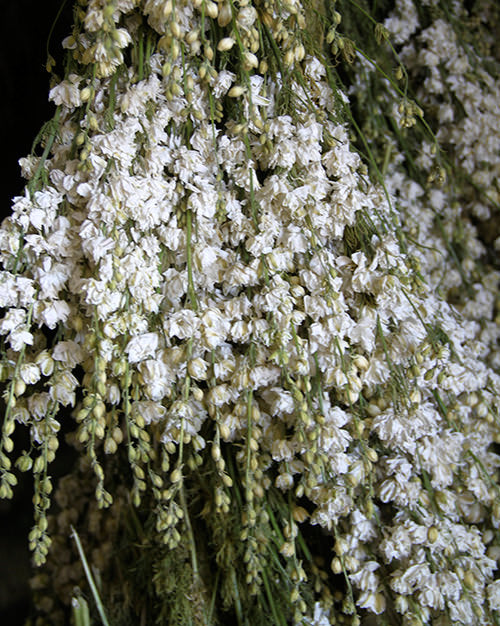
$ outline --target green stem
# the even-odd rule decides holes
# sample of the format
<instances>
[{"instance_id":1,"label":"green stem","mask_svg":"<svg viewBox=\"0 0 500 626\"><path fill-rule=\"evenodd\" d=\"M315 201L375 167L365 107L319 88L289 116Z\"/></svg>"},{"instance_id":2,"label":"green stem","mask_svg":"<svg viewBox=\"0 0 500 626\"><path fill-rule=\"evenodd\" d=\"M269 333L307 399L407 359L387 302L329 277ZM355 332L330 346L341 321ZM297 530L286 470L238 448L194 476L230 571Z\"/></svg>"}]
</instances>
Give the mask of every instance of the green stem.
<instances>
[{"instance_id":1,"label":"green stem","mask_svg":"<svg viewBox=\"0 0 500 626\"><path fill-rule=\"evenodd\" d=\"M243 615L240 598L239 594L238 585L234 568L231 568L231 580L233 588L233 597L235 604L236 618L237 616L238 626L243 626Z\"/></svg>"},{"instance_id":2,"label":"green stem","mask_svg":"<svg viewBox=\"0 0 500 626\"><path fill-rule=\"evenodd\" d=\"M95 601L103 626L110 626L106 616L105 611L96 586L89 566L78 534L74 527L71 524L71 530L73 538L75 541L88 583Z\"/></svg>"},{"instance_id":3,"label":"green stem","mask_svg":"<svg viewBox=\"0 0 500 626\"><path fill-rule=\"evenodd\" d=\"M253 390L249 389L247 392L247 426L246 449L245 487L246 492L250 491L250 479L251 471L250 467L251 457L251 451L250 444L252 433L252 408Z\"/></svg>"},{"instance_id":4,"label":"green stem","mask_svg":"<svg viewBox=\"0 0 500 626\"><path fill-rule=\"evenodd\" d=\"M267 597L272 614L274 619L274 623L278 626L282 625L286 626L286 621L282 620L282 615L278 614L275 604L274 605L273 595L271 591L267 575L266 570L262 570L262 577Z\"/></svg>"},{"instance_id":5,"label":"green stem","mask_svg":"<svg viewBox=\"0 0 500 626\"><path fill-rule=\"evenodd\" d=\"M54 19L50 28L49 33L47 38L46 47L47 58L49 59L51 57L49 49L50 44L53 33L59 19L61 15L66 4L67 0L62 0L61 4Z\"/></svg>"},{"instance_id":6,"label":"green stem","mask_svg":"<svg viewBox=\"0 0 500 626\"><path fill-rule=\"evenodd\" d=\"M188 292L191 306L194 311L197 311L198 307L193 278L192 255L192 213L189 208L186 213L186 249L187 261L188 283Z\"/></svg>"},{"instance_id":7,"label":"green stem","mask_svg":"<svg viewBox=\"0 0 500 626\"><path fill-rule=\"evenodd\" d=\"M49 154L55 139L57 133L59 121L61 114L61 107L58 106L51 124L52 128L42 155L40 161L34 174L28 185L28 189L31 196L34 194L34 189L42 173L45 162Z\"/></svg>"}]
</instances>

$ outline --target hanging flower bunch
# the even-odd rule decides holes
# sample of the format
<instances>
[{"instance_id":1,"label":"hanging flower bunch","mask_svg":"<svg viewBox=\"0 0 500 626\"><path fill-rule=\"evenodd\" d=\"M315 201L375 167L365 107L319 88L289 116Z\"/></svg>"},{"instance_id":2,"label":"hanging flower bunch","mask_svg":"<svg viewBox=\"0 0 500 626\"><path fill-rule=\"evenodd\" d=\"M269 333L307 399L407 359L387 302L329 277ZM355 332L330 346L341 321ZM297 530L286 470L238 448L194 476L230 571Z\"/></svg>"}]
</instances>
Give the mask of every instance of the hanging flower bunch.
<instances>
[{"instance_id":1,"label":"hanging flower bunch","mask_svg":"<svg viewBox=\"0 0 500 626\"><path fill-rule=\"evenodd\" d=\"M452 2L422 2L422 28L414 3L404 0L379 23L363 3L285 0L78 0L73 34L65 40L68 65L49 93L57 112L41 134L42 152L21 160L28 184L0 229L1 369L6 407L0 453L1 497L11 497L18 470L34 472L34 526L28 538L36 566L48 562L33 579L40 624L62 622L76 585L84 589L83 572L69 535L75 526L101 582L101 596L112 623L214 624L491 624L500 622L500 582L495 579L500 551L498 480L500 330L495 298L499 274L487 255L474 219L490 219L498 199L498 113L493 103L499 87L475 51L464 54L453 29L463 10ZM70 444L75 463L55 482L52 469ZM356 20L365 24L373 54L358 49ZM411 73L430 72L421 89L410 98ZM22 451L14 447L14 430L28 430L30 443ZM474 125L477 106L491 135L485 139ZM379 53L397 70L382 69L375 55ZM437 109L438 130L423 114ZM455 17L444 20L441 4ZM437 100L445 84L444 105Z\"/></svg>"}]
</instances>

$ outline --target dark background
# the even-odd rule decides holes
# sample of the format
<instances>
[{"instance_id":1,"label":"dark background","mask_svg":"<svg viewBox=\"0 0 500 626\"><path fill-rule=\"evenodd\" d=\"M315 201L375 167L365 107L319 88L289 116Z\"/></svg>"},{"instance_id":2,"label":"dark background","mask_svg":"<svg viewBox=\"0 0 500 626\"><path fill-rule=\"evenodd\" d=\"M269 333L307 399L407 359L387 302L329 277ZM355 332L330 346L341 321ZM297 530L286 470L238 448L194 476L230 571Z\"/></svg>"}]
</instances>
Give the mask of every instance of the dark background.
<instances>
[{"instance_id":1,"label":"dark background","mask_svg":"<svg viewBox=\"0 0 500 626\"><path fill-rule=\"evenodd\" d=\"M53 116L54 107L48 102L49 82L50 78L45 68L47 57L47 40L59 10L63 6L62 12L54 27L48 50L58 63L57 69L61 71L63 54L61 42L71 32L73 0L69 0L64 4L63 0L1 0L0 25L0 144L2 152L0 198L1 203L0 218L10 214L12 197L23 193L24 181L21 176L18 159L30 153L32 144L42 125ZM27 536L32 524L31 481L16 472L21 481L12 501L0 500L0 625L5 626L22 626L30 612L30 597L28 583L30 572L30 561Z\"/></svg>"},{"instance_id":2,"label":"dark background","mask_svg":"<svg viewBox=\"0 0 500 626\"><path fill-rule=\"evenodd\" d=\"M49 47L50 54L58 61L57 69L61 71L63 54L61 43L64 37L71 33L73 0L2 0L0 16L0 99L1 106L0 119L0 144L2 148L1 189L1 213L2 217L10 212L11 198L23 192L24 183L19 171L18 159L30 153L33 141L44 122L51 118L54 108L48 101L48 94L50 77L45 68L47 57L47 39L54 24ZM53 24L61 7L62 11L57 23Z\"/></svg>"}]
</instances>

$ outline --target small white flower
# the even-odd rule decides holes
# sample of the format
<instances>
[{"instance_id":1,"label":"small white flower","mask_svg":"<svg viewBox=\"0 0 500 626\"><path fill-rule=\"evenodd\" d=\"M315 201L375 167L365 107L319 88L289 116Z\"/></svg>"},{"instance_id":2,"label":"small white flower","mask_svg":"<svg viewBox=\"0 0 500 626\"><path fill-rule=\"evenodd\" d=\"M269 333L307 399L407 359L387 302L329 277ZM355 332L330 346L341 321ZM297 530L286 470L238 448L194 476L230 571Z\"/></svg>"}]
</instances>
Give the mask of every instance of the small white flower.
<instances>
[{"instance_id":1,"label":"small white flower","mask_svg":"<svg viewBox=\"0 0 500 626\"><path fill-rule=\"evenodd\" d=\"M212 349L216 347L226 339L230 329L230 323L217 308L210 308L205 311L201 317L201 325L202 335L204 343L208 349Z\"/></svg>"},{"instance_id":2,"label":"small white flower","mask_svg":"<svg viewBox=\"0 0 500 626\"><path fill-rule=\"evenodd\" d=\"M158 333L148 332L132 338L128 343L124 351L128 354L128 359L130 363L136 363L154 355L159 345L159 338L157 334Z\"/></svg>"},{"instance_id":3,"label":"small white flower","mask_svg":"<svg viewBox=\"0 0 500 626\"><path fill-rule=\"evenodd\" d=\"M169 387L173 381L173 377L171 372L167 366L163 361L155 359L147 359L139 364L138 369L141 375L145 385L145 393L151 400L160 401L167 393Z\"/></svg>"},{"instance_id":4,"label":"small white flower","mask_svg":"<svg viewBox=\"0 0 500 626\"><path fill-rule=\"evenodd\" d=\"M75 390L79 383L76 377L69 370L63 370L54 375L49 392L51 399L65 406L69 405L74 406L75 402Z\"/></svg>"},{"instance_id":5,"label":"small white flower","mask_svg":"<svg viewBox=\"0 0 500 626\"><path fill-rule=\"evenodd\" d=\"M74 341L69 340L67 341L61 341L57 343L53 350L52 357L55 361L60 361L68 368L72 369L84 359L84 352L81 346Z\"/></svg>"},{"instance_id":6,"label":"small white flower","mask_svg":"<svg viewBox=\"0 0 500 626\"><path fill-rule=\"evenodd\" d=\"M40 301L35 303L33 317L40 325L44 324L50 329L54 329L59 322L66 322L70 314L71 310L67 302L60 300L56 300L52 301Z\"/></svg>"},{"instance_id":7,"label":"small white flower","mask_svg":"<svg viewBox=\"0 0 500 626\"><path fill-rule=\"evenodd\" d=\"M15 307L18 302L18 296L16 288L16 277L8 272L4 271L0 275L0 307L5 308Z\"/></svg>"},{"instance_id":8,"label":"small white flower","mask_svg":"<svg viewBox=\"0 0 500 626\"><path fill-rule=\"evenodd\" d=\"M209 364L205 360L200 357L198 357L191 360L188 364L188 371L191 377L197 380L206 380L208 376L209 370Z\"/></svg>"},{"instance_id":9,"label":"small white flower","mask_svg":"<svg viewBox=\"0 0 500 626\"><path fill-rule=\"evenodd\" d=\"M26 321L26 312L24 309L16 308L11 308L7 312L3 318L0 322L0 333L5 334L23 325Z\"/></svg>"},{"instance_id":10,"label":"small white flower","mask_svg":"<svg viewBox=\"0 0 500 626\"><path fill-rule=\"evenodd\" d=\"M200 321L194 312L188 309L184 309L184 310L172 313L171 315L164 320L164 327L166 334L170 337L174 336L183 339L193 336L200 324Z\"/></svg>"},{"instance_id":11,"label":"small white flower","mask_svg":"<svg viewBox=\"0 0 500 626\"><path fill-rule=\"evenodd\" d=\"M144 420L146 424L156 423L162 420L166 414L166 410L164 406L157 402L149 401L134 401L132 404L132 415L140 415Z\"/></svg>"},{"instance_id":12,"label":"small white flower","mask_svg":"<svg viewBox=\"0 0 500 626\"><path fill-rule=\"evenodd\" d=\"M10 344L12 348L15 352L19 352L23 346L28 345L32 345L34 340L33 335L28 331L21 328L17 328L8 335L8 339Z\"/></svg>"},{"instance_id":13,"label":"small white flower","mask_svg":"<svg viewBox=\"0 0 500 626\"><path fill-rule=\"evenodd\" d=\"M27 384L33 384L37 382L40 378L40 368L34 363L24 363L20 369L20 375L23 381Z\"/></svg>"},{"instance_id":14,"label":"small white flower","mask_svg":"<svg viewBox=\"0 0 500 626\"><path fill-rule=\"evenodd\" d=\"M491 610L500 611L500 580L496 580L488 585L486 590L489 604Z\"/></svg>"},{"instance_id":15,"label":"small white flower","mask_svg":"<svg viewBox=\"0 0 500 626\"><path fill-rule=\"evenodd\" d=\"M77 107L81 105L81 93L78 86L81 80L80 76L76 74L71 74L68 80L64 80L49 91L49 99L53 101L58 106L63 105L69 108Z\"/></svg>"},{"instance_id":16,"label":"small white flower","mask_svg":"<svg viewBox=\"0 0 500 626\"><path fill-rule=\"evenodd\" d=\"M36 363L39 367L40 371L44 376L48 376L52 374L54 367L54 361L51 356L47 350L42 350L36 358Z\"/></svg>"},{"instance_id":17,"label":"small white flower","mask_svg":"<svg viewBox=\"0 0 500 626\"><path fill-rule=\"evenodd\" d=\"M35 393L28 398L28 407L30 414L34 416L36 420L37 419L41 419L47 415L49 406L51 401L50 393L44 392L40 393Z\"/></svg>"}]
</instances>

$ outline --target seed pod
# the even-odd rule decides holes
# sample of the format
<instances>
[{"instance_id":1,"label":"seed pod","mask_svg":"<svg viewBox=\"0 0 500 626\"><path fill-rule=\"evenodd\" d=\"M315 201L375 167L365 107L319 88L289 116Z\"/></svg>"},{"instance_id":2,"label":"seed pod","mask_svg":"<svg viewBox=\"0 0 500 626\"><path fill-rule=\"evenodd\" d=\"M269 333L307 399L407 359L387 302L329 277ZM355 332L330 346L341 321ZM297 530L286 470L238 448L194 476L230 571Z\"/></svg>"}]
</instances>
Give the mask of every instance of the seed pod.
<instances>
[{"instance_id":1,"label":"seed pod","mask_svg":"<svg viewBox=\"0 0 500 626\"><path fill-rule=\"evenodd\" d=\"M291 66L293 63L295 58L294 55L294 51L290 49L285 53L283 61L286 66Z\"/></svg>"},{"instance_id":2,"label":"seed pod","mask_svg":"<svg viewBox=\"0 0 500 626\"><path fill-rule=\"evenodd\" d=\"M104 450L105 454L112 454L116 453L117 449L117 444L114 438L106 438L104 446Z\"/></svg>"},{"instance_id":3,"label":"seed pod","mask_svg":"<svg viewBox=\"0 0 500 626\"><path fill-rule=\"evenodd\" d=\"M181 30L179 24L175 21L173 21L170 26L171 32L173 36L178 40L181 36Z\"/></svg>"},{"instance_id":4,"label":"seed pod","mask_svg":"<svg viewBox=\"0 0 500 626\"><path fill-rule=\"evenodd\" d=\"M21 456L20 456L16 462L16 465L20 471L24 472L30 470L33 464L32 458L25 454Z\"/></svg>"},{"instance_id":5,"label":"seed pod","mask_svg":"<svg viewBox=\"0 0 500 626\"><path fill-rule=\"evenodd\" d=\"M221 39L217 45L217 49L219 52L223 52L228 51L234 46L235 42L235 40L231 37L226 37L222 39Z\"/></svg>"},{"instance_id":6,"label":"seed pod","mask_svg":"<svg viewBox=\"0 0 500 626\"><path fill-rule=\"evenodd\" d=\"M342 571L342 565L340 560L338 557L334 557L332 561L330 566L333 573L336 574L340 574Z\"/></svg>"},{"instance_id":7,"label":"seed pod","mask_svg":"<svg viewBox=\"0 0 500 626\"><path fill-rule=\"evenodd\" d=\"M231 488L233 485L233 481L231 477L227 474L223 474L222 477L223 484L228 488Z\"/></svg>"},{"instance_id":8,"label":"seed pod","mask_svg":"<svg viewBox=\"0 0 500 626\"><path fill-rule=\"evenodd\" d=\"M39 456L35 459L33 471L35 473L39 473L43 471L45 467L45 460L43 456Z\"/></svg>"},{"instance_id":9,"label":"seed pod","mask_svg":"<svg viewBox=\"0 0 500 626\"><path fill-rule=\"evenodd\" d=\"M26 389L26 385L23 380L19 378L15 381L14 388L14 392L15 396L20 396L24 393Z\"/></svg>"},{"instance_id":10,"label":"seed pod","mask_svg":"<svg viewBox=\"0 0 500 626\"><path fill-rule=\"evenodd\" d=\"M253 486L253 491L256 497L260 499L264 497L264 490L261 484L259 483L258 483Z\"/></svg>"},{"instance_id":11,"label":"seed pod","mask_svg":"<svg viewBox=\"0 0 500 626\"><path fill-rule=\"evenodd\" d=\"M208 16L213 19L216 19L218 16L218 5L210 0L205 1L205 11Z\"/></svg>"},{"instance_id":12,"label":"seed pod","mask_svg":"<svg viewBox=\"0 0 500 626\"><path fill-rule=\"evenodd\" d=\"M369 368L369 363L367 359L362 355L356 355L353 359L353 363L358 369L363 371Z\"/></svg>"},{"instance_id":13,"label":"seed pod","mask_svg":"<svg viewBox=\"0 0 500 626\"><path fill-rule=\"evenodd\" d=\"M295 547L294 543L290 542L286 542L281 546L280 550L281 554L286 557L290 557L295 554Z\"/></svg>"},{"instance_id":14,"label":"seed pod","mask_svg":"<svg viewBox=\"0 0 500 626\"><path fill-rule=\"evenodd\" d=\"M224 441L228 440L231 434L231 431L229 427L225 424L220 424L219 427L219 432L220 436Z\"/></svg>"},{"instance_id":15,"label":"seed pod","mask_svg":"<svg viewBox=\"0 0 500 626\"><path fill-rule=\"evenodd\" d=\"M58 449L59 445L59 442L56 436L50 436L48 440L47 445L48 449L54 452Z\"/></svg>"},{"instance_id":16,"label":"seed pod","mask_svg":"<svg viewBox=\"0 0 500 626\"><path fill-rule=\"evenodd\" d=\"M80 97L82 102L87 102L90 98L92 94L91 88L90 87L86 87L82 89L80 93Z\"/></svg>"},{"instance_id":17,"label":"seed pod","mask_svg":"<svg viewBox=\"0 0 500 626\"><path fill-rule=\"evenodd\" d=\"M231 7L229 3L225 3L220 8L218 13L217 20L218 24L223 28L231 22L232 18L232 11Z\"/></svg>"},{"instance_id":18,"label":"seed pod","mask_svg":"<svg viewBox=\"0 0 500 626\"><path fill-rule=\"evenodd\" d=\"M467 570L464 574L463 580L464 584L467 588L471 589L474 587L476 580L474 574L472 570Z\"/></svg>"},{"instance_id":19,"label":"seed pod","mask_svg":"<svg viewBox=\"0 0 500 626\"><path fill-rule=\"evenodd\" d=\"M15 428L15 423L13 419L7 420L9 421L4 422L3 428L3 432L5 436L9 436L14 432Z\"/></svg>"},{"instance_id":20,"label":"seed pod","mask_svg":"<svg viewBox=\"0 0 500 626\"><path fill-rule=\"evenodd\" d=\"M245 91L244 87L239 85L235 85L229 90L228 95L229 97L233 98L237 98L241 96Z\"/></svg>"},{"instance_id":21,"label":"seed pod","mask_svg":"<svg viewBox=\"0 0 500 626\"><path fill-rule=\"evenodd\" d=\"M305 521L309 516L309 514L306 510L306 509L300 506L295 506L292 511L292 516L295 521L299 523L301 523Z\"/></svg>"},{"instance_id":22,"label":"seed pod","mask_svg":"<svg viewBox=\"0 0 500 626\"><path fill-rule=\"evenodd\" d=\"M176 483L180 482L182 478L182 472L180 468L175 468L177 469L173 470L170 476L171 482L175 484Z\"/></svg>"},{"instance_id":23,"label":"seed pod","mask_svg":"<svg viewBox=\"0 0 500 626\"><path fill-rule=\"evenodd\" d=\"M99 400L100 401L97 401L94 407L92 412L94 417L98 420L104 416L105 412L105 406L103 402Z\"/></svg>"},{"instance_id":24,"label":"seed pod","mask_svg":"<svg viewBox=\"0 0 500 626\"><path fill-rule=\"evenodd\" d=\"M299 44L294 50L294 54L296 62L300 62L304 59L305 55L305 49L303 45L304 44Z\"/></svg>"},{"instance_id":25,"label":"seed pod","mask_svg":"<svg viewBox=\"0 0 500 626\"><path fill-rule=\"evenodd\" d=\"M185 36L185 40L187 44L191 45L195 43L198 39L199 38L199 34L197 29L191 31Z\"/></svg>"},{"instance_id":26,"label":"seed pod","mask_svg":"<svg viewBox=\"0 0 500 626\"><path fill-rule=\"evenodd\" d=\"M173 59L177 59L180 53L180 47L178 42L177 41L173 41L171 47L171 55Z\"/></svg>"},{"instance_id":27,"label":"seed pod","mask_svg":"<svg viewBox=\"0 0 500 626\"><path fill-rule=\"evenodd\" d=\"M211 453L213 460L217 463L221 458L221 450L219 445L215 444L214 444L211 449Z\"/></svg>"},{"instance_id":28,"label":"seed pod","mask_svg":"<svg viewBox=\"0 0 500 626\"><path fill-rule=\"evenodd\" d=\"M381 614L384 611L386 604L385 596L380 592L377 592L375 595L374 607L377 614Z\"/></svg>"}]
</instances>

